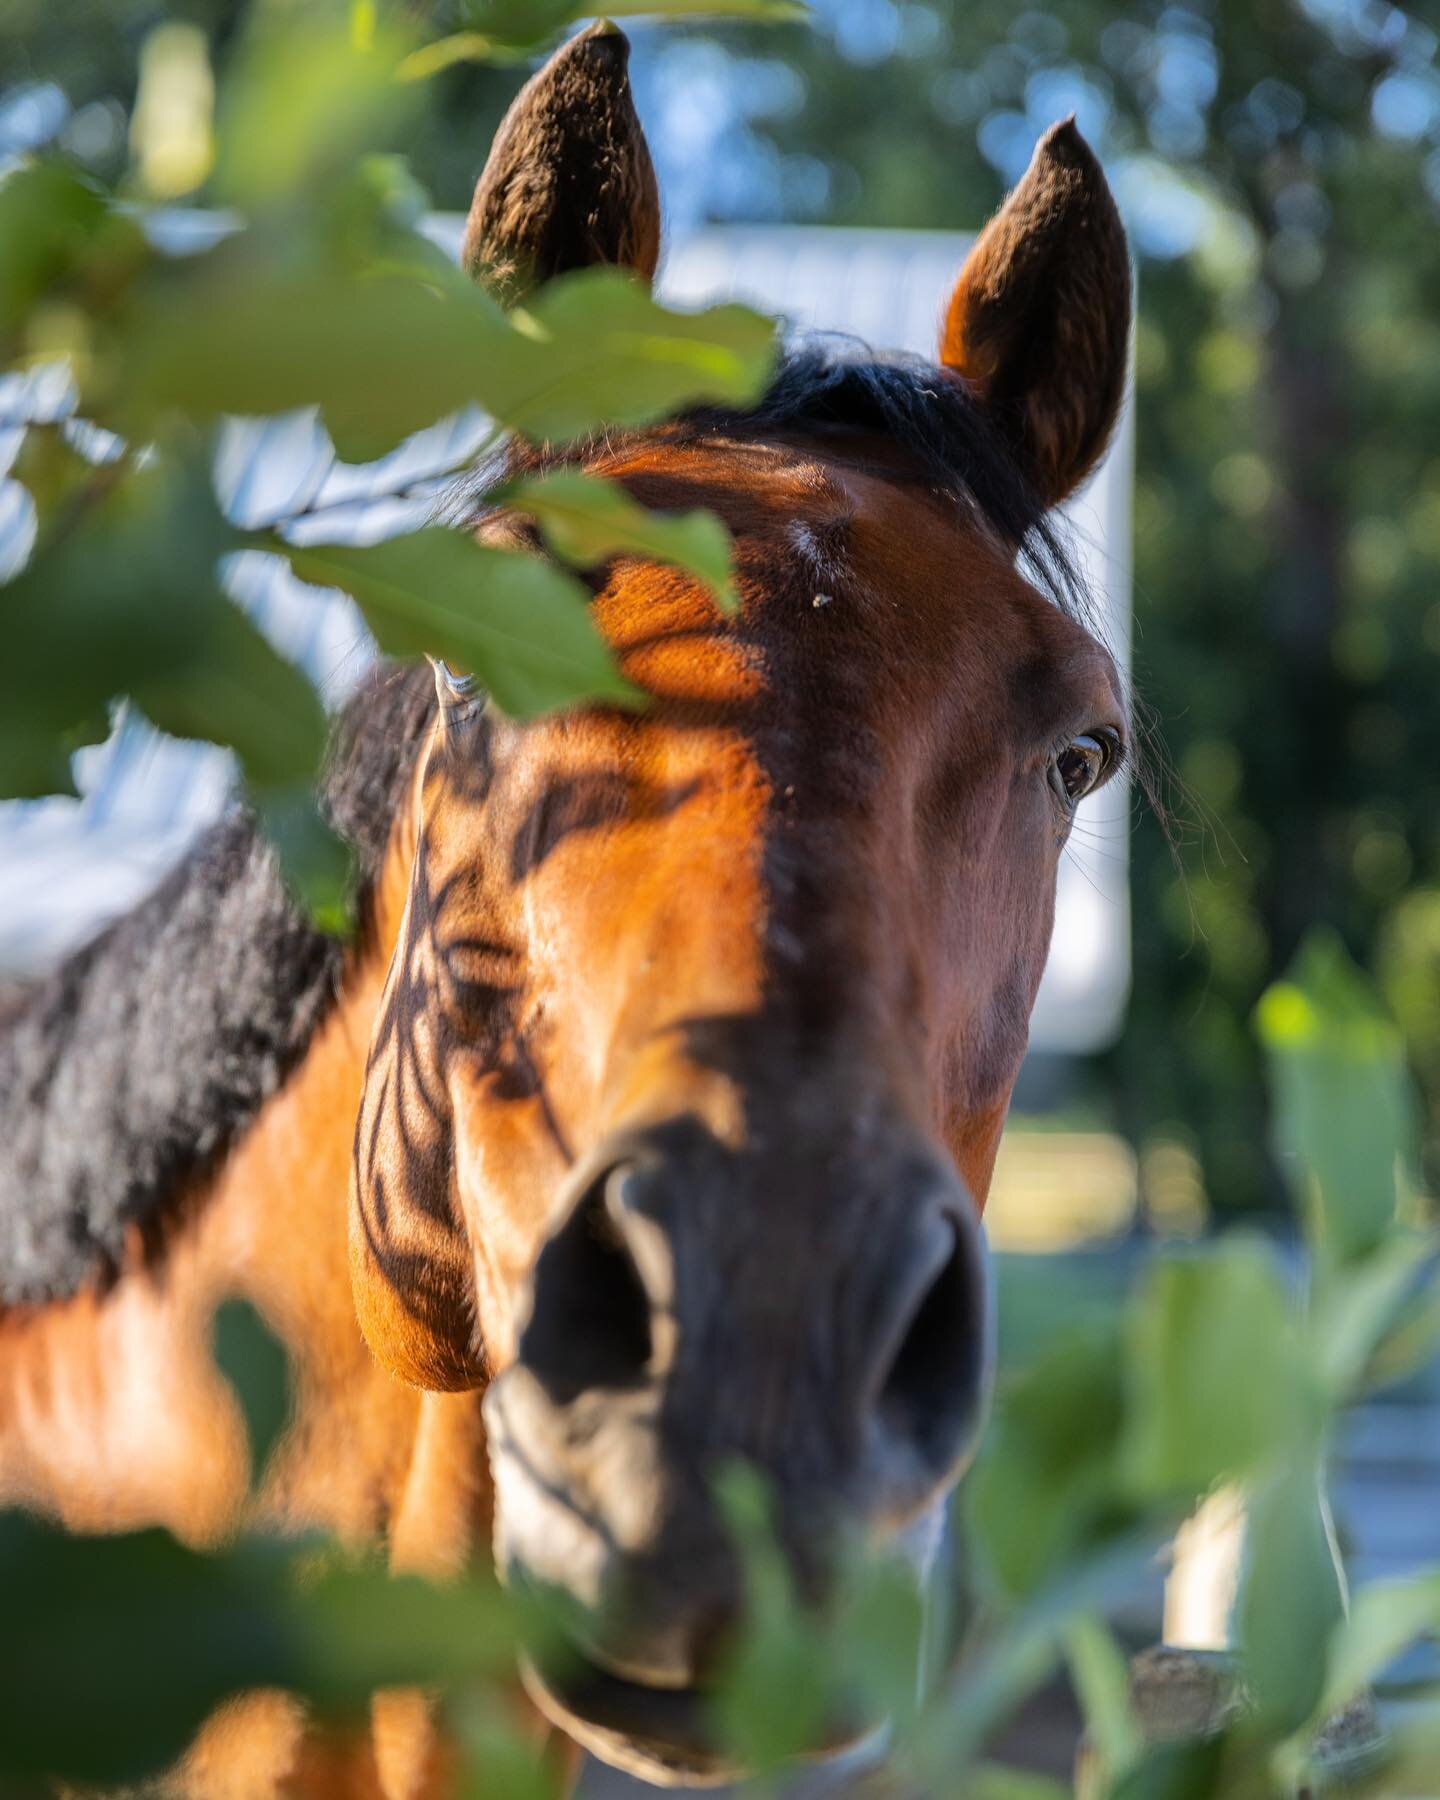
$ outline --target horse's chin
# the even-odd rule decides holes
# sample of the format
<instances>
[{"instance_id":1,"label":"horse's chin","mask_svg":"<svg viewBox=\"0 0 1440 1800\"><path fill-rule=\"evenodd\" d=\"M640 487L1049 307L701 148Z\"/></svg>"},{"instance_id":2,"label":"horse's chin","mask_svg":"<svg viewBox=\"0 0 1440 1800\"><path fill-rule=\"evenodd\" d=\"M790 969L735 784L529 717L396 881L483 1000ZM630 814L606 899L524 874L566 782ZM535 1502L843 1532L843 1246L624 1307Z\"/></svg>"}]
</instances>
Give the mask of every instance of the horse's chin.
<instances>
[{"instance_id":1,"label":"horse's chin","mask_svg":"<svg viewBox=\"0 0 1440 1800\"><path fill-rule=\"evenodd\" d=\"M614 1674L585 1659L569 1655L563 1669L542 1671L531 1659L522 1660L521 1673L528 1694L548 1719L599 1760L651 1784L666 1786L718 1786L743 1781L751 1773L725 1751L714 1732L711 1696L702 1689L653 1687ZM817 1761L855 1751L877 1736L876 1730L837 1727L809 1753Z\"/></svg>"}]
</instances>

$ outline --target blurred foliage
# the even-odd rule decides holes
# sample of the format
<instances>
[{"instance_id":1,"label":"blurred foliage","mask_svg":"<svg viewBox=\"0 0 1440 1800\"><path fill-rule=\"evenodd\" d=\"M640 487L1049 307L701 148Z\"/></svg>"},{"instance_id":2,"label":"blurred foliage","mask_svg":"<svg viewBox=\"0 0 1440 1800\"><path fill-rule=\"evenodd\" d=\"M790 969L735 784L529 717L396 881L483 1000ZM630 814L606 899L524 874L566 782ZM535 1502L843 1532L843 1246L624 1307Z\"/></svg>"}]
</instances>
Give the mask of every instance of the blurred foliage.
<instances>
[{"instance_id":1,"label":"blurred foliage","mask_svg":"<svg viewBox=\"0 0 1440 1800\"><path fill-rule=\"evenodd\" d=\"M822 1612L797 1598L761 1481L742 1466L721 1473L719 1497L748 1567L749 1617L720 1667L713 1730L765 1792L775 1773L827 1731L889 1721L882 1792L1034 1800L1058 1791L996 1760L991 1739L1020 1702L1065 1663L1085 1711L1092 1748L1091 1794L1138 1800L1289 1800L1311 1778L1316 1730L1419 1635L1440 1632L1440 1570L1360 1589L1347 1611L1320 1495L1326 1450L1341 1412L1376 1379L1431 1356L1440 1337L1434 1236L1402 1223L1406 1197L1395 1109L1371 1106L1355 1114L1356 1162L1331 1163L1320 1103L1331 1091L1324 1054L1344 1054L1362 1092L1394 1075L1397 1047L1360 975L1331 942L1313 942L1260 1007L1261 1038L1276 1081L1295 1098L1283 1129L1286 1154L1308 1173L1301 1211L1308 1276L1299 1284L1271 1245L1242 1236L1183 1254L1158 1254L1098 1311L1084 1274L1017 1257L1002 1267L1001 1310L1028 1322L1004 1357L991 1427L954 1507L969 1577L962 1632L936 1626L906 1564L857 1545L841 1551L834 1592ZM302 1702L311 1727L362 1729L375 1691L422 1688L458 1759L456 1793L559 1796L559 1780L510 1705L515 1655L563 1660L567 1638L552 1598L502 1591L487 1568L435 1588L317 1542L282 1542L256 1527L210 1553L183 1548L161 1532L70 1539L46 1523L0 1514L0 1570L8 1627L0 1641L0 1786L53 1774L92 1783L142 1779L175 1764L200 1723L228 1695L282 1688ZM1144 1579L1175 1525L1220 1483L1240 1483L1249 1498L1247 1549L1236 1618L1244 1700L1204 1741L1149 1744L1133 1709L1123 1656L1104 1619ZM284 1358L255 1313L231 1301L217 1317L216 1354L249 1419L256 1484L286 1419ZM1440 1766L1440 1693L1410 1693L1405 1717L1343 1791L1376 1800L1429 1791ZM1338 1254L1334 1221L1351 1203L1330 1181L1354 1168L1391 1171L1383 1218L1366 1183L1356 1207L1367 1228Z\"/></svg>"},{"instance_id":2,"label":"blurred foliage","mask_svg":"<svg viewBox=\"0 0 1440 1800\"><path fill-rule=\"evenodd\" d=\"M359 5L289 11L257 5L235 31L217 88L205 33L181 18L153 24L141 42L127 162L109 183L62 141L0 170L0 363L23 419L23 378L61 373L68 390L51 423L5 432L8 454L37 525L31 563L0 592L0 796L70 790L70 752L104 735L113 703L128 699L161 729L229 746L288 875L323 924L344 928L348 867L313 798L327 727L311 682L272 648L224 591L223 558L244 547L286 557L299 579L349 592L385 653L437 656L478 677L497 706L522 717L586 697L638 704L594 628L583 581L530 551L477 544L469 533L437 525L369 546L296 544L283 528L244 535L224 519L206 470L223 417L315 411L343 458L373 460L444 417L477 405L494 424L475 461L508 429L558 443L610 426L640 425L700 401L741 404L762 392L774 363L775 323L737 305L676 314L618 269L583 270L551 284L508 312L461 274L419 231L425 196L388 150L424 110L425 87L400 73L422 35L415 23ZM652 518L599 477L534 483L525 491L559 561L586 566L625 548L685 566L733 605L729 538L713 517ZM154 205L194 196L233 208L210 247L182 255L163 250L151 220ZM491 51L530 43L536 18L493 0L484 37ZM568 0L546 11L547 30L575 16Z\"/></svg>"}]
</instances>

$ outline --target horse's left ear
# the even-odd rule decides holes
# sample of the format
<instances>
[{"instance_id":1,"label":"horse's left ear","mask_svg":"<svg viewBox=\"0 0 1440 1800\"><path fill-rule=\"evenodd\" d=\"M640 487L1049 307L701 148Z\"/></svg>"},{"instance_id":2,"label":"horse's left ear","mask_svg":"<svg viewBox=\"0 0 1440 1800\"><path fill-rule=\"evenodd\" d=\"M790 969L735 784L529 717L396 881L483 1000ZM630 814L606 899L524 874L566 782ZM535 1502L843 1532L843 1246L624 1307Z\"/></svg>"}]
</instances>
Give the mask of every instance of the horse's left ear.
<instances>
[{"instance_id":1,"label":"horse's left ear","mask_svg":"<svg viewBox=\"0 0 1440 1800\"><path fill-rule=\"evenodd\" d=\"M1043 501L1053 505L1072 491L1102 457L1116 420L1124 387L1132 297L1131 269L1124 230L1100 165L1071 120L1053 126L1040 141L1027 172L975 242L948 303L939 360L967 380L1007 437Z\"/></svg>"},{"instance_id":2,"label":"horse's left ear","mask_svg":"<svg viewBox=\"0 0 1440 1800\"><path fill-rule=\"evenodd\" d=\"M629 43L619 29L604 19L566 43L521 90L501 124L474 195L462 249L463 266L508 305L522 298L529 288L568 271L605 264L630 268L648 282L654 277L660 247L660 206L654 169L634 104L628 76Z\"/></svg>"}]
</instances>

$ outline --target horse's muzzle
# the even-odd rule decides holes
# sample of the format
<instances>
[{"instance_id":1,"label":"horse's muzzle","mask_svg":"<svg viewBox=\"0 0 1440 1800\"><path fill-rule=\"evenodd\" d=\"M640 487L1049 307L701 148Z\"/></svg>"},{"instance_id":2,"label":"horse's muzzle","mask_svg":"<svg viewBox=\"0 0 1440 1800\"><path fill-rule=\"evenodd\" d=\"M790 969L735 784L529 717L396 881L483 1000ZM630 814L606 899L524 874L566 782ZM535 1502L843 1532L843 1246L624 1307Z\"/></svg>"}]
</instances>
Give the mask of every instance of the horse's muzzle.
<instances>
[{"instance_id":1,"label":"horse's muzzle","mask_svg":"<svg viewBox=\"0 0 1440 1800\"><path fill-rule=\"evenodd\" d=\"M876 1133L862 1157L835 1157L797 1145L733 1151L688 1117L608 1144L573 1174L534 1270L515 1363L494 1381L485 1404L496 1487L496 1553L503 1575L553 1591L567 1606L573 1655L528 1676L536 1696L561 1725L600 1754L660 1780L726 1779L734 1775L712 1738L703 1697L743 1618L744 1567L716 1495L727 1467L747 1463L769 1487L777 1533L801 1602L823 1609L839 1541L891 1542L941 1501L968 1459L981 1420L991 1370L989 1288L978 1220L947 1159L907 1129ZM852 1740L865 1722L836 1722L834 1743Z\"/></svg>"}]
</instances>

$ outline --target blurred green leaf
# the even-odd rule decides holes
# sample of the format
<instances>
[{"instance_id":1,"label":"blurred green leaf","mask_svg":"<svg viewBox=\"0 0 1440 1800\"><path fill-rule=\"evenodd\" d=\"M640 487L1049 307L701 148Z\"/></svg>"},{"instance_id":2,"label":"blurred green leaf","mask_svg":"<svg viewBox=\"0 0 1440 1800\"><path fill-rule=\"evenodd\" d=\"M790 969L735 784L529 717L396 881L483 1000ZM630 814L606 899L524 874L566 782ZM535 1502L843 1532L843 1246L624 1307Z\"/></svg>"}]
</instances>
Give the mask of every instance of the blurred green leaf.
<instances>
[{"instance_id":1,"label":"blurred green leaf","mask_svg":"<svg viewBox=\"0 0 1440 1800\"><path fill-rule=\"evenodd\" d=\"M832 1690L831 1670L814 1622L798 1604L789 1572L774 1536L770 1494L754 1471L738 1465L726 1470L717 1484L717 1497L745 1565L747 1617L745 1628L727 1656L717 1681L711 1709L719 1736L740 1764L764 1775L809 1748L820 1736Z\"/></svg>"},{"instance_id":2,"label":"blurred green leaf","mask_svg":"<svg viewBox=\"0 0 1440 1800\"><path fill-rule=\"evenodd\" d=\"M907 1750L921 1777L947 1792L956 1771L967 1768L989 1736L1023 1698L1047 1679L1059 1658L1064 1630L1075 1618L1109 1612L1152 1567L1161 1543L1161 1529L1153 1523L1079 1552L1040 1590L995 1628L973 1643L916 1725Z\"/></svg>"},{"instance_id":3,"label":"blurred green leaf","mask_svg":"<svg viewBox=\"0 0 1440 1800\"><path fill-rule=\"evenodd\" d=\"M0 1515L0 1590L5 1593L7 1630L0 1637L0 1778L44 1774L108 1782L150 1775L174 1761L214 1706L231 1694L258 1687L281 1687L306 1697L322 1718L367 1717L372 1693L386 1687L512 1679L523 1619L487 1571L438 1588L371 1562L356 1565L325 1557L312 1542L255 1539L208 1553L184 1548L160 1530L108 1537L73 1537L48 1524L11 1513Z\"/></svg>"},{"instance_id":4,"label":"blurred green leaf","mask_svg":"<svg viewBox=\"0 0 1440 1800\"><path fill-rule=\"evenodd\" d=\"M532 479L510 483L494 496L495 501L536 519L551 550L578 567L591 568L613 557L634 556L677 565L711 588L720 610L733 613L739 605L735 584L732 543L728 531L713 513L697 510L677 514L649 511L637 504L619 484L578 470L563 469Z\"/></svg>"},{"instance_id":5,"label":"blurred green leaf","mask_svg":"<svg viewBox=\"0 0 1440 1800\"><path fill-rule=\"evenodd\" d=\"M556 1800L568 1800L570 1782L564 1778L563 1754L557 1755L556 1747L523 1719L510 1692L469 1684L452 1697L443 1714L461 1764L455 1800Z\"/></svg>"},{"instance_id":6,"label":"blurred green leaf","mask_svg":"<svg viewBox=\"0 0 1440 1800\"><path fill-rule=\"evenodd\" d=\"M634 705L639 693L620 675L595 627L585 588L573 577L530 554L477 543L460 531L431 527L369 547L333 546L285 547L297 576L316 585L340 588L354 597L384 652L401 657L430 653L477 677L504 711L519 719L585 698Z\"/></svg>"},{"instance_id":7,"label":"blurred green leaf","mask_svg":"<svg viewBox=\"0 0 1440 1800\"><path fill-rule=\"evenodd\" d=\"M252 8L219 98L214 196L221 202L249 208L294 203L305 193L343 176L364 153L392 146L417 114L419 95L395 77L397 64L414 43L391 24L358 39L338 9L305 11L297 8Z\"/></svg>"},{"instance_id":8,"label":"blurred green leaf","mask_svg":"<svg viewBox=\"0 0 1440 1800\"><path fill-rule=\"evenodd\" d=\"M155 726L175 736L206 739L235 750L250 798L277 853L284 875L318 924L337 934L347 929L351 863L348 850L320 816L315 784L328 740L328 722L318 695L305 674L276 651L239 608L220 598L208 606L208 628L185 667L140 678L131 687L132 697Z\"/></svg>"},{"instance_id":9,"label":"blurred green leaf","mask_svg":"<svg viewBox=\"0 0 1440 1800\"><path fill-rule=\"evenodd\" d=\"M1440 1569L1420 1571L1401 1580L1373 1583L1355 1593L1348 1617L1339 1623L1332 1642L1324 1694L1311 1720L1317 1724L1362 1693L1395 1657L1422 1635L1440 1633Z\"/></svg>"},{"instance_id":10,"label":"blurred green leaf","mask_svg":"<svg viewBox=\"0 0 1440 1800\"><path fill-rule=\"evenodd\" d=\"M999 1251L993 1255L999 1334L999 1358L1002 1371L1021 1371L1052 1345L1055 1339L1081 1329L1102 1331L1112 1328L1115 1317L1124 1307L1131 1272L1115 1258L1072 1250L1056 1254Z\"/></svg>"},{"instance_id":11,"label":"blurred green leaf","mask_svg":"<svg viewBox=\"0 0 1440 1800\"><path fill-rule=\"evenodd\" d=\"M283 876L318 928L332 936L346 937L354 926L354 855L323 814L314 781L249 788L248 799L276 856Z\"/></svg>"},{"instance_id":12,"label":"blurred green leaf","mask_svg":"<svg viewBox=\"0 0 1440 1800\"><path fill-rule=\"evenodd\" d=\"M1275 1101L1275 1135L1317 1255L1343 1264L1370 1251L1395 1216L1398 1168L1415 1164L1416 1115L1402 1038L1380 1007L1373 990L1332 932L1316 931L1305 941L1288 978L1266 990L1255 1015L1259 1033L1268 1053Z\"/></svg>"},{"instance_id":13,"label":"blurred green leaf","mask_svg":"<svg viewBox=\"0 0 1440 1800\"><path fill-rule=\"evenodd\" d=\"M743 407L757 401L769 384L778 354L775 321L743 305L725 304L691 312L667 311L632 276L612 268L578 270L546 285L510 318L532 348L490 372L483 404L503 422L533 440L570 440L604 422L621 427L643 424L700 403Z\"/></svg>"},{"instance_id":14,"label":"blurred green leaf","mask_svg":"<svg viewBox=\"0 0 1440 1800\"><path fill-rule=\"evenodd\" d=\"M236 1391L246 1420L250 1448L252 1489L258 1486L264 1467L288 1420L290 1409L288 1362L283 1347L250 1303L232 1298L218 1307L214 1319L214 1352L216 1364Z\"/></svg>"},{"instance_id":15,"label":"blurred green leaf","mask_svg":"<svg viewBox=\"0 0 1440 1800\"><path fill-rule=\"evenodd\" d=\"M982 1763L967 1771L964 1789L965 1800L1072 1800L1072 1787L1049 1777L998 1765Z\"/></svg>"},{"instance_id":16,"label":"blurred green leaf","mask_svg":"<svg viewBox=\"0 0 1440 1800\"><path fill-rule=\"evenodd\" d=\"M1150 1747L1137 1764L1109 1790L1105 1800L1219 1800L1228 1793L1236 1800L1261 1800L1256 1794L1242 1795L1223 1786L1226 1749L1223 1739L1217 1738L1200 1743L1162 1743Z\"/></svg>"},{"instance_id":17,"label":"blurred green leaf","mask_svg":"<svg viewBox=\"0 0 1440 1800\"><path fill-rule=\"evenodd\" d=\"M1440 1294L1434 1290L1433 1270L1430 1284L1405 1303L1390 1329L1374 1348L1366 1374L1366 1389L1379 1389L1412 1377L1431 1360L1440 1346Z\"/></svg>"},{"instance_id":18,"label":"blurred green leaf","mask_svg":"<svg viewBox=\"0 0 1440 1800\"><path fill-rule=\"evenodd\" d=\"M0 1635L0 1776L49 1775L109 1782L151 1775L175 1759L211 1710L229 1694L251 1686L298 1684L304 1672L303 1656L285 1617L283 1562L250 1545L219 1557L185 1549L160 1530L109 1538L71 1538L55 1527L12 1513L0 1515L0 1589L5 1595L6 1631Z\"/></svg>"},{"instance_id":19,"label":"blurred green leaf","mask_svg":"<svg viewBox=\"0 0 1440 1800\"><path fill-rule=\"evenodd\" d=\"M1109 1784L1119 1781L1139 1759L1143 1741L1131 1706L1129 1669L1126 1658L1103 1622L1092 1617L1079 1617L1064 1628L1063 1641L1074 1688L1080 1700L1090 1741Z\"/></svg>"},{"instance_id":20,"label":"blurred green leaf","mask_svg":"<svg viewBox=\"0 0 1440 1800\"><path fill-rule=\"evenodd\" d=\"M367 461L471 400L492 361L503 359L514 335L500 310L477 289L445 287L401 273L361 279L333 266L295 270L272 268L251 238L241 234L187 265L173 265L137 299L124 340L125 401L130 436L141 435L153 417L172 410L202 421L228 414L271 414L317 404L343 458Z\"/></svg>"},{"instance_id":21,"label":"blurred green leaf","mask_svg":"<svg viewBox=\"0 0 1440 1800\"><path fill-rule=\"evenodd\" d=\"M6 341L17 332L35 301L82 264L107 216L106 200L97 186L72 166L55 158L19 164L0 176L0 353L8 354Z\"/></svg>"},{"instance_id":22,"label":"blurred green leaf","mask_svg":"<svg viewBox=\"0 0 1440 1800\"><path fill-rule=\"evenodd\" d=\"M0 793L19 796L71 791L69 756L77 744L103 735L110 702L129 696L156 726L175 735L215 742L236 752L251 799L264 820L273 825L283 871L320 921L335 930L345 925L349 856L319 816L313 792L329 734L324 710L309 680L274 648L217 586L217 561L239 541L217 511L201 457L183 469L163 460L138 475L102 470L92 477L96 498L73 532L42 548L25 571L0 591Z\"/></svg>"},{"instance_id":23,"label":"blurred green leaf","mask_svg":"<svg viewBox=\"0 0 1440 1800\"><path fill-rule=\"evenodd\" d=\"M1309 1329L1312 1367L1338 1403L1357 1396L1373 1357L1405 1313L1408 1303L1416 1297L1422 1270L1434 1255L1435 1245L1422 1235L1396 1233L1381 1241L1369 1255L1346 1270L1343 1280L1323 1284L1315 1299Z\"/></svg>"},{"instance_id":24,"label":"blurred green leaf","mask_svg":"<svg viewBox=\"0 0 1440 1800\"><path fill-rule=\"evenodd\" d=\"M6 649L0 660L0 794L23 797L68 787L68 753L75 731L86 729L112 698L148 682L176 680L205 659L206 637L225 604L215 585L216 558L230 540L202 478L162 465L111 486L104 471L92 482L93 501L72 533L39 550L25 571L0 590L0 634Z\"/></svg>"},{"instance_id":25,"label":"blurred green leaf","mask_svg":"<svg viewBox=\"0 0 1440 1800\"><path fill-rule=\"evenodd\" d=\"M467 0L462 13L471 30L459 35L468 40L463 55L480 60L495 60L544 45L569 25L592 16L583 0ZM609 17L733 18L758 22L797 22L810 17L809 7L800 0L623 0L607 9Z\"/></svg>"},{"instance_id":26,"label":"blurred green leaf","mask_svg":"<svg viewBox=\"0 0 1440 1800\"><path fill-rule=\"evenodd\" d=\"M632 278L613 269L585 270L542 289L529 310L508 315L421 242L408 269L396 249L398 225L391 232L383 271L362 277L331 266L298 270L275 267L252 236L239 233L205 256L165 268L135 300L122 341L125 402L132 437L158 412L174 410L201 421L226 413L269 414L317 404L342 456L354 460L378 456L409 434L473 402L501 424L536 439L568 439L599 427L643 424L700 401L744 405L762 394L775 362L775 323L741 306L723 306L692 314L666 311Z\"/></svg>"},{"instance_id":27,"label":"blurred green leaf","mask_svg":"<svg viewBox=\"0 0 1440 1800\"><path fill-rule=\"evenodd\" d=\"M685 18L742 19L768 23L803 22L812 17L811 8L804 0L619 0L607 8L607 15L614 18L639 17L662 19Z\"/></svg>"},{"instance_id":28,"label":"blurred green leaf","mask_svg":"<svg viewBox=\"0 0 1440 1800\"><path fill-rule=\"evenodd\" d=\"M963 1493L964 1508L979 1552L1006 1595L1030 1595L1082 1550L1125 1527L1130 1517L1118 1490L1116 1456L1123 1420L1123 1375L1119 1332L1112 1323L1058 1336L1036 1362L1002 1387L980 1456Z\"/></svg>"},{"instance_id":29,"label":"blurred green leaf","mask_svg":"<svg viewBox=\"0 0 1440 1800\"><path fill-rule=\"evenodd\" d=\"M1374 1767L1348 1775L1336 1790L1349 1800L1427 1800L1434 1793L1440 1768L1440 1705L1432 1700L1396 1718L1387 1729L1385 1743L1377 1748Z\"/></svg>"},{"instance_id":30,"label":"blurred green leaf","mask_svg":"<svg viewBox=\"0 0 1440 1800\"><path fill-rule=\"evenodd\" d=\"M1127 1370L1129 1399L1123 1459L1129 1486L1135 1494L1197 1499L1219 1480L1250 1471L1293 1446L1311 1442L1319 1426L1318 1390L1303 1361L1295 1317L1273 1258L1260 1242L1232 1239L1201 1255L1160 1259L1143 1276L1129 1310Z\"/></svg>"},{"instance_id":31,"label":"blurred green leaf","mask_svg":"<svg viewBox=\"0 0 1440 1800\"><path fill-rule=\"evenodd\" d=\"M1248 1505L1245 1565L1237 1607L1239 1642L1251 1706L1246 1729L1284 1735L1313 1717L1326 1685L1327 1646L1345 1611L1334 1546L1321 1507L1319 1469L1314 1461L1300 1456L1252 1493Z\"/></svg>"}]
</instances>

